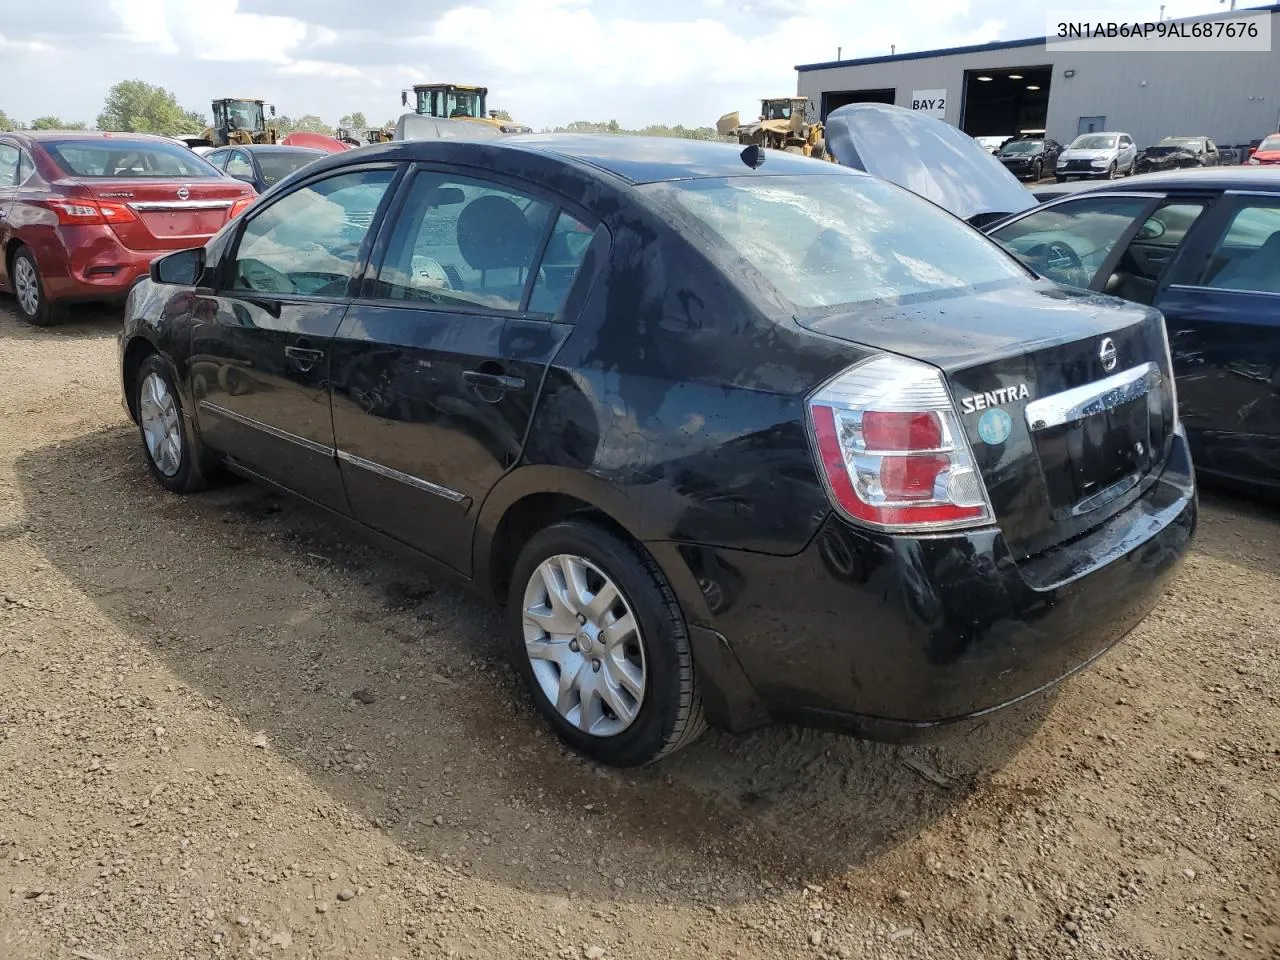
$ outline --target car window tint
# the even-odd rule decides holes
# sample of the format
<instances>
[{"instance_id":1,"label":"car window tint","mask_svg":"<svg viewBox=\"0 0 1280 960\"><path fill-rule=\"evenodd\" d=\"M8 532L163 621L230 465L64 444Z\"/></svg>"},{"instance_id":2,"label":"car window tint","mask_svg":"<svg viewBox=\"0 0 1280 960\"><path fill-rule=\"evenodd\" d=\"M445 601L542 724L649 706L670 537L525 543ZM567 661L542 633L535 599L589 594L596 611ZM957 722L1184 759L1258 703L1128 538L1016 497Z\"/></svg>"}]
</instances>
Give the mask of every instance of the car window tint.
<instances>
[{"instance_id":1,"label":"car window tint","mask_svg":"<svg viewBox=\"0 0 1280 960\"><path fill-rule=\"evenodd\" d=\"M1097 272L1125 231L1150 202L1142 198L1092 197L1066 202L1056 206L1036 211L992 233L993 238L1039 273L1063 284L1087 288Z\"/></svg>"},{"instance_id":2,"label":"car window tint","mask_svg":"<svg viewBox=\"0 0 1280 960\"><path fill-rule=\"evenodd\" d=\"M246 177L253 177L253 171L252 165L248 157L241 151L236 151L230 155L226 167L226 172L229 176Z\"/></svg>"},{"instance_id":3,"label":"car window tint","mask_svg":"<svg viewBox=\"0 0 1280 960\"><path fill-rule=\"evenodd\" d=\"M696 219L750 264L784 296L798 307L825 308L845 304L940 294L994 282L1028 280L1027 274L975 229L913 193L877 178L856 176L694 178L645 188Z\"/></svg>"},{"instance_id":4,"label":"car window tint","mask_svg":"<svg viewBox=\"0 0 1280 960\"><path fill-rule=\"evenodd\" d=\"M318 151L276 152L259 152L257 158L263 179L267 185L272 185L292 173L325 154Z\"/></svg>"},{"instance_id":5,"label":"car window tint","mask_svg":"<svg viewBox=\"0 0 1280 960\"><path fill-rule=\"evenodd\" d=\"M561 212L553 228L535 280L528 309L533 313L555 314L562 307L594 236L594 231L566 212Z\"/></svg>"},{"instance_id":6,"label":"car window tint","mask_svg":"<svg viewBox=\"0 0 1280 960\"><path fill-rule=\"evenodd\" d=\"M0 144L0 188L16 186L18 179L19 151L15 146L7 144Z\"/></svg>"},{"instance_id":7,"label":"car window tint","mask_svg":"<svg viewBox=\"0 0 1280 960\"><path fill-rule=\"evenodd\" d=\"M240 240L231 281L233 289L253 292L334 296L343 296L359 262L360 253L380 203L395 173L391 170L370 170L347 173L313 183L287 194L248 221Z\"/></svg>"},{"instance_id":8,"label":"car window tint","mask_svg":"<svg viewBox=\"0 0 1280 960\"><path fill-rule=\"evenodd\" d=\"M1243 206L1234 216L1211 256L1202 279L1203 285L1215 288L1280 293L1280 203Z\"/></svg>"},{"instance_id":9,"label":"car window tint","mask_svg":"<svg viewBox=\"0 0 1280 960\"><path fill-rule=\"evenodd\" d=\"M551 213L551 205L495 183L424 172L416 176L391 237L373 292L377 298L513 310L519 310L528 276Z\"/></svg>"}]
</instances>

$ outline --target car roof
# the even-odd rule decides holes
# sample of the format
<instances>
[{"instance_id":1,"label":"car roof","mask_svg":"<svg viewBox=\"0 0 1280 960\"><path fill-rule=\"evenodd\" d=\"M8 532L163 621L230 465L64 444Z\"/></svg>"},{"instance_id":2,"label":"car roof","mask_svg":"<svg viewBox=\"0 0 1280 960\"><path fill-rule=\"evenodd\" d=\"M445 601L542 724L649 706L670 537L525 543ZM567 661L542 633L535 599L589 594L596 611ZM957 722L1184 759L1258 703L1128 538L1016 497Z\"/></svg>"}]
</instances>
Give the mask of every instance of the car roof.
<instances>
[{"instance_id":1,"label":"car roof","mask_svg":"<svg viewBox=\"0 0 1280 960\"><path fill-rule=\"evenodd\" d=\"M68 130L33 130L10 131L12 135L38 142L54 140L62 141L69 140L107 140L116 139L126 141L143 141L173 144L175 139L169 137L143 133L104 131Z\"/></svg>"},{"instance_id":2,"label":"car roof","mask_svg":"<svg viewBox=\"0 0 1280 960\"><path fill-rule=\"evenodd\" d=\"M833 163L815 160L778 150L766 149L764 163L754 169L743 160L743 145L669 137L647 137L623 135L523 134L490 141L485 145L549 154L602 170L633 184L732 176L852 174L857 172Z\"/></svg>"},{"instance_id":3,"label":"car roof","mask_svg":"<svg viewBox=\"0 0 1280 960\"><path fill-rule=\"evenodd\" d=\"M761 177L791 175L862 176L866 174L832 162L816 160L767 148L763 165L754 168L744 162L742 145L668 137L645 137L615 134L524 134L481 139L407 139L363 146L316 161L316 172L362 162L393 160L455 162L518 171L530 158L537 157L571 166L589 175L602 173L631 185L719 177Z\"/></svg>"},{"instance_id":4,"label":"car roof","mask_svg":"<svg viewBox=\"0 0 1280 960\"><path fill-rule=\"evenodd\" d=\"M326 152L315 148L289 144L228 144L214 149L220 150L230 150L239 149L251 153L313 154L322 155Z\"/></svg>"},{"instance_id":5,"label":"car roof","mask_svg":"<svg viewBox=\"0 0 1280 960\"><path fill-rule=\"evenodd\" d=\"M1155 172L1125 178L1121 180L1103 182L1079 193L1123 191L1140 191L1146 189L1260 190L1268 192L1280 192L1280 170L1241 166L1230 165L1224 166Z\"/></svg>"}]
</instances>

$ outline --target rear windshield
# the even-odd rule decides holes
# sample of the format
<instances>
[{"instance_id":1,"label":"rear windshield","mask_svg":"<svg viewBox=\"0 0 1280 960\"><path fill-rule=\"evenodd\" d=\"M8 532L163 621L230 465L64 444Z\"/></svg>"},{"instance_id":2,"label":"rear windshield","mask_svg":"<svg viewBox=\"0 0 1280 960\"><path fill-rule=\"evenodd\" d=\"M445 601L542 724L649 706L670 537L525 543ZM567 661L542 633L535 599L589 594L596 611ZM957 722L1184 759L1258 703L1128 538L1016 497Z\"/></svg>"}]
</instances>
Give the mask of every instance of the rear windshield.
<instances>
[{"instance_id":1,"label":"rear windshield","mask_svg":"<svg viewBox=\"0 0 1280 960\"><path fill-rule=\"evenodd\" d=\"M78 177L128 178L164 178L169 177L190 178L222 176L216 169L188 148L180 145L157 142L112 139L108 140L81 140L45 141L41 144L65 174Z\"/></svg>"},{"instance_id":2,"label":"rear windshield","mask_svg":"<svg viewBox=\"0 0 1280 960\"><path fill-rule=\"evenodd\" d=\"M809 176L801 177L739 177L677 181L656 188L668 201L688 212L748 262L798 308L822 308L873 301L892 301L965 289L1002 281L1029 280L1028 273L998 246L975 229L918 196L885 181L868 176Z\"/></svg>"},{"instance_id":3,"label":"rear windshield","mask_svg":"<svg viewBox=\"0 0 1280 960\"><path fill-rule=\"evenodd\" d=\"M308 151L304 153L300 152L258 152L257 159L265 182L270 185L326 154L320 151Z\"/></svg>"}]
</instances>

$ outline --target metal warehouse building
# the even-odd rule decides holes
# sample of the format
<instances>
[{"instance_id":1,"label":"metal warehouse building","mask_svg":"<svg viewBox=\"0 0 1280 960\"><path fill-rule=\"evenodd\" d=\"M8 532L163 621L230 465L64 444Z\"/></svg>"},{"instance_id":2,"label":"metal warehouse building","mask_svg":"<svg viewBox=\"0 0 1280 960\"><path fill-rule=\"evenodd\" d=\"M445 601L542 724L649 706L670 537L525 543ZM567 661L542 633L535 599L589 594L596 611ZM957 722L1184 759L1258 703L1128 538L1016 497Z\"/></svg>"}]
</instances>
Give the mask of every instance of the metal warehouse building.
<instances>
[{"instance_id":1,"label":"metal warehouse building","mask_svg":"<svg viewBox=\"0 0 1280 960\"><path fill-rule=\"evenodd\" d=\"M824 120L835 108L855 102L881 102L930 112L974 136L1004 136L1039 131L1063 143L1092 130L1128 131L1141 148L1169 135L1208 136L1223 146L1243 145L1280 129L1280 5L1276 6L1237 10L1234 15L1269 14L1274 43L1270 52L1165 52L1065 51L1042 37L915 53L798 65L798 94L809 98Z\"/></svg>"}]
</instances>

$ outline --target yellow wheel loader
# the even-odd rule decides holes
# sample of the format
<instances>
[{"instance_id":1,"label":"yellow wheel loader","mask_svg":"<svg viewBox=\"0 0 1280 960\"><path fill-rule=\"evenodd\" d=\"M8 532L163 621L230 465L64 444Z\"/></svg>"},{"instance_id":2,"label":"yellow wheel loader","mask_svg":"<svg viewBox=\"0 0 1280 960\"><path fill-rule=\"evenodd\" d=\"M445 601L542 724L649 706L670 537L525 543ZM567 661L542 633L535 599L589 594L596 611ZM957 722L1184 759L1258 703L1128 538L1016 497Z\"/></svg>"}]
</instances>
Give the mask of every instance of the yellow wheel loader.
<instances>
[{"instance_id":1,"label":"yellow wheel loader","mask_svg":"<svg viewBox=\"0 0 1280 960\"><path fill-rule=\"evenodd\" d=\"M505 110L487 110L487 88L447 83L415 85L411 90L415 98L414 107L417 114L439 118L467 120L488 125L508 134L531 133L532 128L514 121ZM409 91L402 92L402 105L409 106Z\"/></svg>"},{"instance_id":2,"label":"yellow wheel loader","mask_svg":"<svg viewBox=\"0 0 1280 960\"><path fill-rule=\"evenodd\" d=\"M276 143L278 139L276 129L267 123L263 100L250 98L223 98L212 101L213 123L202 132L201 137L207 146L219 147L234 144L238 145ZM272 117L277 113L273 105L268 108Z\"/></svg>"},{"instance_id":3,"label":"yellow wheel loader","mask_svg":"<svg viewBox=\"0 0 1280 960\"><path fill-rule=\"evenodd\" d=\"M804 97L782 97L762 100L760 119L743 125L738 113L734 112L721 117L716 126L718 134L722 136L734 136L742 145L757 145L821 159L831 159L826 150L824 125L819 121L812 121L808 118L809 100Z\"/></svg>"}]
</instances>

